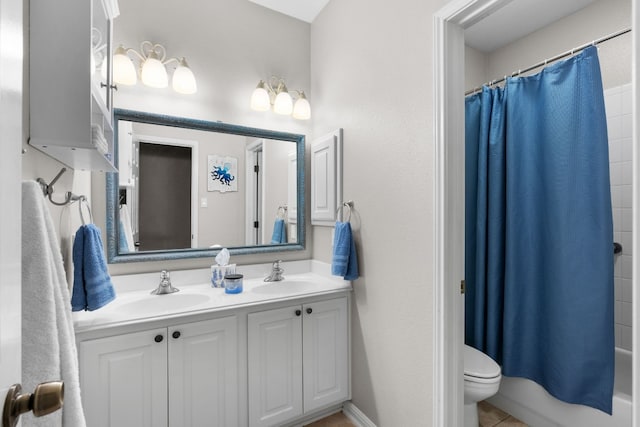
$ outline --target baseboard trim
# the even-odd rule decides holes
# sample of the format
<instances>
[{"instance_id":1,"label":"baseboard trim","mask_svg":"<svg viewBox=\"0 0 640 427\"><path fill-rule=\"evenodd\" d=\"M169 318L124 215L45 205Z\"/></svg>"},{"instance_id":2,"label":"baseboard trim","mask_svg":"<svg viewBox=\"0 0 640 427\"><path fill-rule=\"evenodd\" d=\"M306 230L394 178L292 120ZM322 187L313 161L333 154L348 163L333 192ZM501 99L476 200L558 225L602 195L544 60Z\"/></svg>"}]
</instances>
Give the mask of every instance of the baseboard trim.
<instances>
[{"instance_id":1,"label":"baseboard trim","mask_svg":"<svg viewBox=\"0 0 640 427\"><path fill-rule=\"evenodd\" d=\"M350 401L343 403L343 412L351 421L355 423L357 427L377 427L365 414Z\"/></svg>"}]
</instances>

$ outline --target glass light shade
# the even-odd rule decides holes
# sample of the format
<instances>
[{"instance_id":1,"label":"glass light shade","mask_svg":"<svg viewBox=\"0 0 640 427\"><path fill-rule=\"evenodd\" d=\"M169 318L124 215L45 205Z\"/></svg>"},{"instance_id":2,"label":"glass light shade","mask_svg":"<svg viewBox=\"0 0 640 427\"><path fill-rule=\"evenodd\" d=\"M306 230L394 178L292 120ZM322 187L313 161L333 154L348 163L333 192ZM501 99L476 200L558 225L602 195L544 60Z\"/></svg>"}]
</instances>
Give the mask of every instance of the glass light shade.
<instances>
[{"instance_id":1,"label":"glass light shade","mask_svg":"<svg viewBox=\"0 0 640 427\"><path fill-rule=\"evenodd\" d=\"M293 110L293 102L291 97L286 90L278 93L275 100L274 105L274 112L278 114L286 115L290 115Z\"/></svg>"},{"instance_id":2,"label":"glass light shade","mask_svg":"<svg viewBox=\"0 0 640 427\"><path fill-rule=\"evenodd\" d=\"M141 80L145 85L156 88L166 88L168 85L168 75L165 67L158 58L155 52L151 51L143 64L141 72Z\"/></svg>"},{"instance_id":3,"label":"glass light shade","mask_svg":"<svg viewBox=\"0 0 640 427\"><path fill-rule=\"evenodd\" d=\"M197 87L195 78L185 59L183 57L179 62L178 66L174 72L172 80L172 86L175 91L179 93L186 94L192 94L197 91Z\"/></svg>"},{"instance_id":4,"label":"glass light shade","mask_svg":"<svg viewBox=\"0 0 640 427\"><path fill-rule=\"evenodd\" d=\"M261 79L256 88L253 92L251 98L251 109L258 111L268 111L270 107L270 97L268 92L265 88L265 83Z\"/></svg>"},{"instance_id":5,"label":"glass light shade","mask_svg":"<svg viewBox=\"0 0 640 427\"><path fill-rule=\"evenodd\" d=\"M135 85L137 81L137 74L132 60L127 56L126 49L121 45L116 50L113 57L113 79L115 83L125 85Z\"/></svg>"},{"instance_id":6,"label":"glass light shade","mask_svg":"<svg viewBox=\"0 0 640 427\"><path fill-rule=\"evenodd\" d=\"M295 119L306 120L310 119L311 115L311 110L309 101L305 98L304 92L301 92L299 97L295 103L293 109L293 113L292 115Z\"/></svg>"}]
</instances>

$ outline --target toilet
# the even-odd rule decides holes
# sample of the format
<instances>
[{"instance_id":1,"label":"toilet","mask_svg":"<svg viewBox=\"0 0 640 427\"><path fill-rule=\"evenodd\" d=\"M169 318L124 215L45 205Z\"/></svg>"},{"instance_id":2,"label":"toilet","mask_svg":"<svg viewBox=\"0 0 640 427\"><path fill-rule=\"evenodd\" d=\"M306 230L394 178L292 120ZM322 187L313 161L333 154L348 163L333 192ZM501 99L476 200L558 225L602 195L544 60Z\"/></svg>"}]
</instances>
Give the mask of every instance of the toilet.
<instances>
[{"instance_id":1,"label":"toilet","mask_svg":"<svg viewBox=\"0 0 640 427\"><path fill-rule=\"evenodd\" d=\"M501 370L499 365L487 355L476 349L465 344L464 349L464 427L478 427L479 423L477 408L477 402L484 400L496 394L499 388L501 377Z\"/></svg>"}]
</instances>

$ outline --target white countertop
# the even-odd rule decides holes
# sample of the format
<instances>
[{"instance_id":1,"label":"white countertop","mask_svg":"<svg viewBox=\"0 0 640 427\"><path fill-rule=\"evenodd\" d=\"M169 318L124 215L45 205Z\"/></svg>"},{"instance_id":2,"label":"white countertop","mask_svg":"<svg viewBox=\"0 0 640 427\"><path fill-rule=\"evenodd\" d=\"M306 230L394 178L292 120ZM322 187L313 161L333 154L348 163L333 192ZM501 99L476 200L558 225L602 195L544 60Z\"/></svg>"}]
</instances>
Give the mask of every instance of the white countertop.
<instances>
[{"instance_id":1,"label":"white countertop","mask_svg":"<svg viewBox=\"0 0 640 427\"><path fill-rule=\"evenodd\" d=\"M108 327L135 324L160 319L182 317L240 307L317 295L352 289L351 282L335 276L330 276L329 265L315 261L295 261L282 264L285 271L283 282L263 282L264 271L270 271L270 264L265 264L237 267L237 272L244 275L243 292L238 294L226 294L223 288L212 288L208 269L171 272L171 281L180 291L172 294L162 295L153 295L149 292L157 287L159 280L159 273L153 273L112 277L117 296L115 300L102 308L91 312L73 312L76 333Z\"/></svg>"}]
</instances>

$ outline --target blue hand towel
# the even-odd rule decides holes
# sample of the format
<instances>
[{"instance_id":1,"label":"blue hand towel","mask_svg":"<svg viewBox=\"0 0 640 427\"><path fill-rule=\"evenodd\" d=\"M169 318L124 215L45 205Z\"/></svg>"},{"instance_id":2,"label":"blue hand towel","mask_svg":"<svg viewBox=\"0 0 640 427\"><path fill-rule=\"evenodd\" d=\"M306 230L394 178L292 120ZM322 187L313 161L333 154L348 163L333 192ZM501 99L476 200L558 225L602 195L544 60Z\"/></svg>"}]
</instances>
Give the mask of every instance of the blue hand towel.
<instances>
[{"instance_id":1,"label":"blue hand towel","mask_svg":"<svg viewBox=\"0 0 640 427\"><path fill-rule=\"evenodd\" d=\"M355 244L352 234L351 226L349 222L336 222L335 228L332 264L332 275L343 276L345 280L356 280L359 276L357 256Z\"/></svg>"},{"instance_id":2,"label":"blue hand towel","mask_svg":"<svg viewBox=\"0 0 640 427\"><path fill-rule=\"evenodd\" d=\"M87 310L92 311L100 308L115 299L115 291L108 272L104 255L100 231L94 224L88 224L80 227L76 233L73 248L74 280L72 297L71 302L73 311Z\"/></svg>"},{"instance_id":3,"label":"blue hand towel","mask_svg":"<svg viewBox=\"0 0 640 427\"><path fill-rule=\"evenodd\" d=\"M285 224L284 219L279 218L275 220L273 232L271 242L271 244L280 244L287 243L286 234Z\"/></svg>"}]
</instances>

